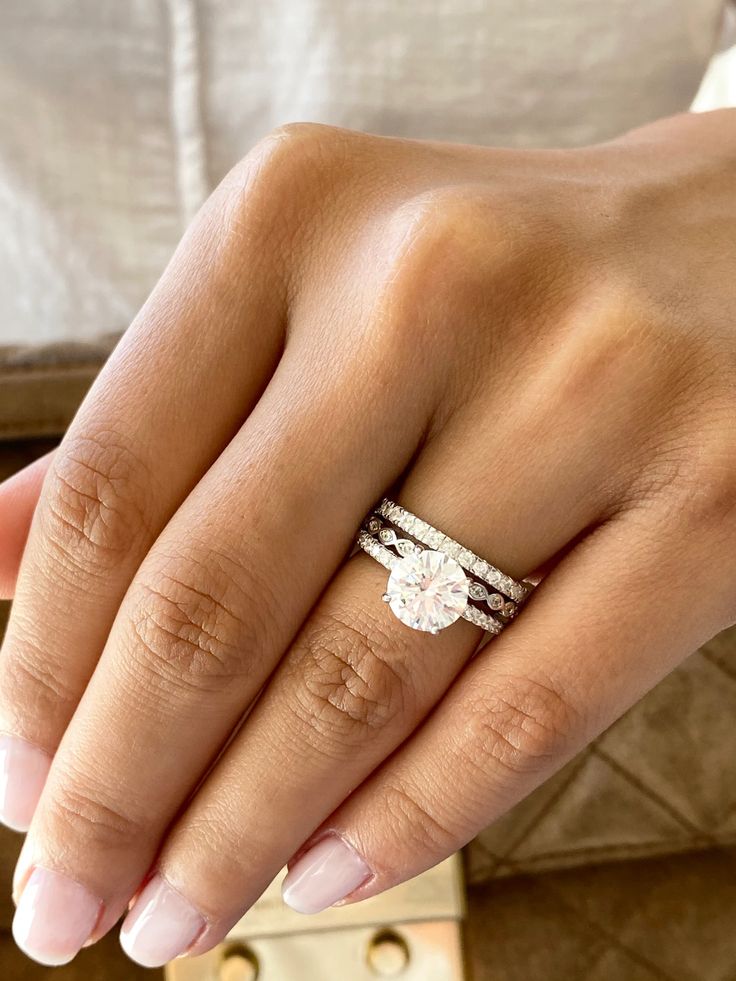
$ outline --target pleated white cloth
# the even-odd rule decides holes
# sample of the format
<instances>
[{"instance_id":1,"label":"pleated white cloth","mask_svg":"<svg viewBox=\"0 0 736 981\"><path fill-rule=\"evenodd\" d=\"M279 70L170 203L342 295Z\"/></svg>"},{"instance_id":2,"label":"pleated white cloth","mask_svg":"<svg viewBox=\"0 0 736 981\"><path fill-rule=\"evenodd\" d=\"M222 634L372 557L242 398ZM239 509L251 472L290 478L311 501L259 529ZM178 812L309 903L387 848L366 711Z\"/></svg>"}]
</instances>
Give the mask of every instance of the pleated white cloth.
<instances>
[{"instance_id":1,"label":"pleated white cloth","mask_svg":"<svg viewBox=\"0 0 736 981\"><path fill-rule=\"evenodd\" d=\"M725 0L288 0L4 0L0 6L0 345L90 339L125 328L156 280L193 212L226 170L272 127L293 120L313 120L381 133L499 145L577 145L609 137L629 127L690 106L719 43ZM716 91L704 91L700 106L728 96L716 77Z\"/></svg>"}]
</instances>

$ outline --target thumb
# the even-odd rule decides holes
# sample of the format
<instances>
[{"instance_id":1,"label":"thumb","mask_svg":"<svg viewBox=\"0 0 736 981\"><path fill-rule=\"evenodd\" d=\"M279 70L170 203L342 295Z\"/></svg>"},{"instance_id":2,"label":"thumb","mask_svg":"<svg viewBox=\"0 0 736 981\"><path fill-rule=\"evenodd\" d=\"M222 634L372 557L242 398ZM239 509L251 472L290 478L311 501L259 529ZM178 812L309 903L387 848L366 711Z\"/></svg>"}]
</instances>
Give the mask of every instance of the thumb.
<instances>
[{"instance_id":1,"label":"thumb","mask_svg":"<svg viewBox=\"0 0 736 981\"><path fill-rule=\"evenodd\" d=\"M53 457L53 450L0 484L0 599L12 599L19 568L35 507L40 495L42 484Z\"/></svg>"}]
</instances>

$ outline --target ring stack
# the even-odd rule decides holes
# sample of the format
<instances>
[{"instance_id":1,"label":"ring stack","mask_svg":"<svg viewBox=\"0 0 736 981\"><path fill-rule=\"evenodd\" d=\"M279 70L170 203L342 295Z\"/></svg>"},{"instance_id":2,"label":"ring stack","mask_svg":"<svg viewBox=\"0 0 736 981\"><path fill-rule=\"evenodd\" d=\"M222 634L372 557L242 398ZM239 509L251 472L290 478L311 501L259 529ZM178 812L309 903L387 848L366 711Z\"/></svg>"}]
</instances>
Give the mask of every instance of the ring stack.
<instances>
[{"instance_id":1,"label":"ring stack","mask_svg":"<svg viewBox=\"0 0 736 981\"><path fill-rule=\"evenodd\" d=\"M390 571L384 599L398 619L411 628L435 634L461 617L496 635L514 618L533 587L533 583L516 581L453 539L391 500L384 498L367 516L358 534L357 544Z\"/></svg>"}]
</instances>

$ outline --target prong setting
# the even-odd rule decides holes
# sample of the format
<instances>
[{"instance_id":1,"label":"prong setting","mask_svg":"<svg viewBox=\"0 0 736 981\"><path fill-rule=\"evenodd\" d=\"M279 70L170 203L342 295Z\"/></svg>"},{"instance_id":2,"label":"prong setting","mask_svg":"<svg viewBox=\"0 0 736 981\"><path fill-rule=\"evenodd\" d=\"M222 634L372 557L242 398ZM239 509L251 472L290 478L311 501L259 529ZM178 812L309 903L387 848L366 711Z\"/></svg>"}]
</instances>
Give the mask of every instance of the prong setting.
<instances>
[{"instance_id":1,"label":"prong setting","mask_svg":"<svg viewBox=\"0 0 736 981\"><path fill-rule=\"evenodd\" d=\"M398 618L409 627L435 635L460 617L495 635L515 616L535 584L529 581L517 582L471 551L394 502L385 499L369 513L358 536L357 544L390 571L388 586L381 598Z\"/></svg>"}]
</instances>

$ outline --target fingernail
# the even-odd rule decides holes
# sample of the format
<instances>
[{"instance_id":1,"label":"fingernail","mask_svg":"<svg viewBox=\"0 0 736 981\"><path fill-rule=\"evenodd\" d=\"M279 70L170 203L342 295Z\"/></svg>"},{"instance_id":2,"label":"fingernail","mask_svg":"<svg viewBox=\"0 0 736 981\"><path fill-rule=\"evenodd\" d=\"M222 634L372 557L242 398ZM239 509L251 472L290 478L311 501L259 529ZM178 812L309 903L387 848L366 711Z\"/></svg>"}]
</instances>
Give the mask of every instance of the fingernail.
<instances>
[{"instance_id":1,"label":"fingernail","mask_svg":"<svg viewBox=\"0 0 736 981\"><path fill-rule=\"evenodd\" d=\"M39 748L24 740L3 734L0 738L0 821L8 827L17 831L26 831L30 825L35 810L39 800L51 765L51 757Z\"/></svg>"},{"instance_id":2,"label":"fingernail","mask_svg":"<svg viewBox=\"0 0 736 981\"><path fill-rule=\"evenodd\" d=\"M121 946L130 959L144 967L160 967L187 950L205 927L205 919L195 907L175 890L159 875L155 875L143 889L133 907L126 917L120 935Z\"/></svg>"},{"instance_id":3,"label":"fingernail","mask_svg":"<svg viewBox=\"0 0 736 981\"><path fill-rule=\"evenodd\" d=\"M19 854L14 871L12 883L12 899L17 906L26 877L30 873L33 863L33 842L31 836L26 836Z\"/></svg>"},{"instance_id":4,"label":"fingernail","mask_svg":"<svg viewBox=\"0 0 736 981\"><path fill-rule=\"evenodd\" d=\"M25 954L44 965L57 966L70 962L89 938L97 923L103 902L90 893L83 885L60 873L36 867L30 876L21 895L12 925L12 931L16 943Z\"/></svg>"},{"instance_id":5,"label":"fingernail","mask_svg":"<svg viewBox=\"0 0 736 981\"><path fill-rule=\"evenodd\" d=\"M332 835L321 840L301 857L288 873L283 883L282 894L284 902L297 912L311 914L324 910L350 894L370 877L372 871L358 853L340 837Z\"/></svg>"}]
</instances>

